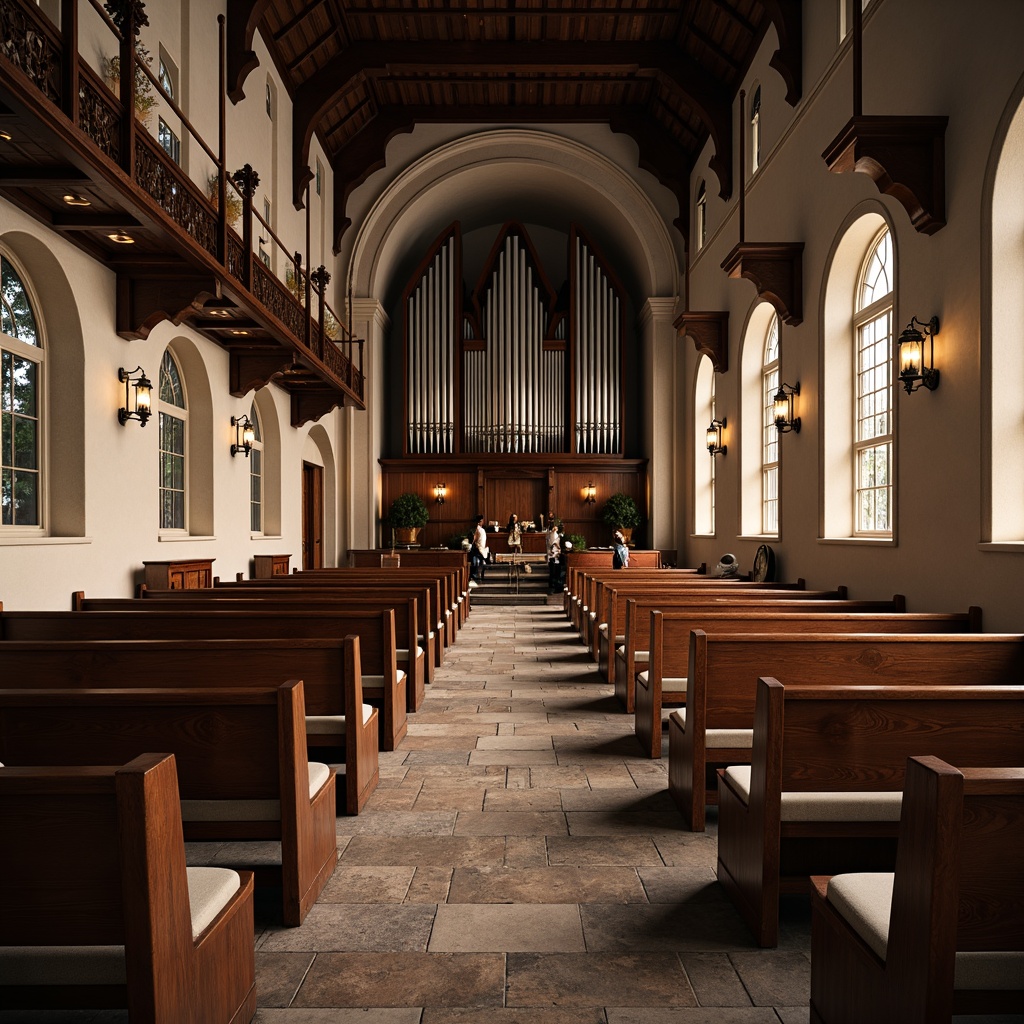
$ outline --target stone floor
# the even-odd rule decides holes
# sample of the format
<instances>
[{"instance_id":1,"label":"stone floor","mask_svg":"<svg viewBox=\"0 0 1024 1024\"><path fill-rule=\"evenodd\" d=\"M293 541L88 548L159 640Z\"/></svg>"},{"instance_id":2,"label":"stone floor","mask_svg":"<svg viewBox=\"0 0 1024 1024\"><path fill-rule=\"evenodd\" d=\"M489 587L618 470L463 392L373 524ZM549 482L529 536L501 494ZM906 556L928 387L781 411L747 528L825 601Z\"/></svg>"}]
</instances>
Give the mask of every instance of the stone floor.
<instances>
[{"instance_id":1,"label":"stone floor","mask_svg":"<svg viewBox=\"0 0 1024 1024\"><path fill-rule=\"evenodd\" d=\"M715 828L700 836L684 831L666 792L666 762L642 760L632 735L632 718L622 714L557 605L535 608L477 607L445 660L399 751L381 756L381 782L363 815L338 820L339 867L301 928L268 927L256 938L260 1024L457 1024L754 1024L806 1022L809 987L809 915L805 907L789 908L779 950L758 950L714 879Z\"/></svg>"}]
</instances>

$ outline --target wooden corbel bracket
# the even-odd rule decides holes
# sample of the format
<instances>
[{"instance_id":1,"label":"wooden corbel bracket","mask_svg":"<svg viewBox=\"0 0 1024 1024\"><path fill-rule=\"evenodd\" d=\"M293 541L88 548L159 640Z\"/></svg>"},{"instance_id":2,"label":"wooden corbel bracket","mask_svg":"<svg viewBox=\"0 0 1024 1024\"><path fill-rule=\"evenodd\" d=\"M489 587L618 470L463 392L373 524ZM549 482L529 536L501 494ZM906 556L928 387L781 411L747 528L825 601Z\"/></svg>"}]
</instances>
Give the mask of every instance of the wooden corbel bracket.
<instances>
[{"instance_id":1,"label":"wooden corbel bracket","mask_svg":"<svg viewBox=\"0 0 1024 1024\"><path fill-rule=\"evenodd\" d=\"M698 353L709 357L716 372L725 373L728 368L728 327L729 313L716 311L685 311L672 323L680 337L689 336L693 341Z\"/></svg>"},{"instance_id":2,"label":"wooden corbel bracket","mask_svg":"<svg viewBox=\"0 0 1024 1024\"><path fill-rule=\"evenodd\" d=\"M770 303L786 325L795 326L802 322L802 255L805 243L761 242L741 242L736 245L721 265L730 278L745 278L754 283L758 297Z\"/></svg>"}]
</instances>

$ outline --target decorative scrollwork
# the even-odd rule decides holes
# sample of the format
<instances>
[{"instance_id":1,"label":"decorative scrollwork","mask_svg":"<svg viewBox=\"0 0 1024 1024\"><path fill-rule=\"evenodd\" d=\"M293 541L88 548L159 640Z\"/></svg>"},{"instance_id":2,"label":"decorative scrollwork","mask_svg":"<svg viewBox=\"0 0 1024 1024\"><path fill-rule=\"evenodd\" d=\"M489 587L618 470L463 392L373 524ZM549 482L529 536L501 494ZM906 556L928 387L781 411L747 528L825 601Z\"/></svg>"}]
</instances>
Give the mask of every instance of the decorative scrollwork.
<instances>
[{"instance_id":1,"label":"decorative scrollwork","mask_svg":"<svg viewBox=\"0 0 1024 1024\"><path fill-rule=\"evenodd\" d=\"M12 0L0 0L0 51L7 60L29 78L50 101L59 105L61 100L61 52L58 43L49 37L43 26Z\"/></svg>"},{"instance_id":2,"label":"decorative scrollwork","mask_svg":"<svg viewBox=\"0 0 1024 1024\"><path fill-rule=\"evenodd\" d=\"M254 261L252 291L255 297L301 342L305 335L305 315L301 306L288 291L283 283L260 261Z\"/></svg>"},{"instance_id":3,"label":"decorative scrollwork","mask_svg":"<svg viewBox=\"0 0 1024 1024\"><path fill-rule=\"evenodd\" d=\"M235 232L229 228L228 235L227 270L230 275L240 282L244 281L244 270L246 257L244 245Z\"/></svg>"},{"instance_id":4,"label":"decorative scrollwork","mask_svg":"<svg viewBox=\"0 0 1024 1024\"><path fill-rule=\"evenodd\" d=\"M321 264L316 270L311 273L310 277L312 282L322 295L331 278L331 274L327 270L325 266Z\"/></svg>"},{"instance_id":5,"label":"decorative scrollwork","mask_svg":"<svg viewBox=\"0 0 1024 1024\"><path fill-rule=\"evenodd\" d=\"M243 197L251 200L254 196L257 188L260 182L259 174L254 170L250 164L246 163L241 169L235 171L231 176L232 180L236 185Z\"/></svg>"},{"instance_id":6,"label":"decorative scrollwork","mask_svg":"<svg viewBox=\"0 0 1024 1024\"><path fill-rule=\"evenodd\" d=\"M136 181L171 217L184 230L211 255L217 255L217 218L209 204L200 196L180 169L146 133L139 133L136 154Z\"/></svg>"},{"instance_id":7,"label":"decorative scrollwork","mask_svg":"<svg viewBox=\"0 0 1024 1024\"><path fill-rule=\"evenodd\" d=\"M103 6L118 29L123 33L126 25L130 19L133 26L134 34L138 35L141 28L149 25L149 20L145 10L144 0L106 0Z\"/></svg>"},{"instance_id":8,"label":"decorative scrollwork","mask_svg":"<svg viewBox=\"0 0 1024 1024\"><path fill-rule=\"evenodd\" d=\"M109 91L101 85L96 85L83 74L79 81L79 127L101 150L113 163L118 163L120 156L120 130L121 114Z\"/></svg>"}]
</instances>

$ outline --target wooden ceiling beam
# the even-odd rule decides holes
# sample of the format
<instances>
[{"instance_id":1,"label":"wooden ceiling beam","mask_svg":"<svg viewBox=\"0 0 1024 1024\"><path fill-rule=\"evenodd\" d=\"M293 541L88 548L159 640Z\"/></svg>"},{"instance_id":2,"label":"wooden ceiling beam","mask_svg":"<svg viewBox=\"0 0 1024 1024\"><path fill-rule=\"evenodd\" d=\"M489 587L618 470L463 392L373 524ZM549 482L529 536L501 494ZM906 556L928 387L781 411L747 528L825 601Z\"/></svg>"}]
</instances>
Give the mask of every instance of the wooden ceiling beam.
<instances>
[{"instance_id":1,"label":"wooden ceiling beam","mask_svg":"<svg viewBox=\"0 0 1024 1024\"><path fill-rule=\"evenodd\" d=\"M802 93L802 0L761 0L764 8L776 30L779 42L779 46L768 63L782 77L787 89L786 99L791 106L795 106L800 100Z\"/></svg>"},{"instance_id":2,"label":"wooden ceiling beam","mask_svg":"<svg viewBox=\"0 0 1024 1024\"><path fill-rule=\"evenodd\" d=\"M731 96L723 85L673 46L661 44L603 43L553 43L549 44L469 43L429 43L364 44L346 51L308 79L295 93L293 112L293 203L301 209L303 192L312 175L308 162L312 137L321 119L356 75L382 75L398 68L423 71L477 70L495 75L503 71L553 71L654 73L678 90L706 127L716 149L711 165L719 180L721 198L730 198L732 166ZM465 120L452 109L446 120ZM537 114L529 111L529 119L537 120Z\"/></svg>"},{"instance_id":3,"label":"wooden ceiling beam","mask_svg":"<svg viewBox=\"0 0 1024 1024\"><path fill-rule=\"evenodd\" d=\"M311 14L326 3L328 0L314 0L314 2L302 10L274 33L273 37L274 43L279 43L296 28Z\"/></svg>"},{"instance_id":4,"label":"wooden ceiling beam","mask_svg":"<svg viewBox=\"0 0 1024 1024\"><path fill-rule=\"evenodd\" d=\"M322 34L287 64L288 71L293 72L312 56L317 50L328 42L334 35L336 30L333 26L329 26Z\"/></svg>"},{"instance_id":5,"label":"wooden ceiling beam","mask_svg":"<svg viewBox=\"0 0 1024 1024\"><path fill-rule=\"evenodd\" d=\"M544 17L574 17L585 19L615 17L637 18L674 17L678 15L678 8L674 3L662 7L641 9L623 6L592 8L583 9L569 6L553 6L542 8L524 8L512 6L484 8L450 5L416 8L386 5L374 6L343 4L346 14L350 16L383 17L388 16L418 18L457 17L522 19Z\"/></svg>"},{"instance_id":6,"label":"wooden ceiling beam","mask_svg":"<svg viewBox=\"0 0 1024 1024\"><path fill-rule=\"evenodd\" d=\"M235 105L244 98L244 82L248 75L259 66L259 60L253 49L253 42L257 26L273 0L227 0L226 27L226 45L228 96Z\"/></svg>"}]
</instances>

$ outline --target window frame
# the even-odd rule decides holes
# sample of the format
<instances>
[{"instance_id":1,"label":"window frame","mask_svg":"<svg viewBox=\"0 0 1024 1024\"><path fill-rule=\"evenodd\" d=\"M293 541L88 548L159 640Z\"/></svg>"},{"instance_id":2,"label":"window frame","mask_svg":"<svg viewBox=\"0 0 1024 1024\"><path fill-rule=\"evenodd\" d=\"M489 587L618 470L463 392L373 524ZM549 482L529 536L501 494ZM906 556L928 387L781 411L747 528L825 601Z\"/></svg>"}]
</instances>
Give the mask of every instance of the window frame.
<instances>
[{"instance_id":1,"label":"window frame","mask_svg":"<svg viewBox=\"0 0 1024 1024\"><path fill-rule=\"evenodd\" d=\"M264 529L266 508L265 487L265 450L262 426L254 399L249 412L249 418L253 426L254 438L250 454L249 481L250 531L253 536L262 536L266 533ZM259 517L257 523L254 517L257 512ZM258 493L258 500L253 499Z\"/></svg>"},{"instance_id":2,"label":"window frame","mask_svg":"<svg viewBox=\"0 0 1024 1024\"><path fill-rule=\"evenodd\" d=\"M158 515L160 535L176 537L189 534L189 435L187 386L180 361L169 346L161 358L157 392L158 456ZM164 492L179 490L164 485L163 462L164 452L180 458L182 467L182 525L164 525ZM183 406L178 406L162 399L164 363L168 358L173 363L182 395ZM164 417L176 419L182 422L181 440L181 453L164 448Z\"/></svg>"},{"instance_id":3,"label":"window frame","mask_svg":"<svg viewBox=\"0 0 1024 1024\"><path fill-rule=\"evenodd\" d=\"M774 416L774 397L778 390L781 379L781 334L778 315L774 310L765 334L761 367L761 535L778 538L780 531L781 446ZM774 526L768 525L774 517Z\"/></svg>"},{"instance_id":4,"label":"window frame","mask_svg":"<svg viewBox=\"0 0 1024 1024\"><path fill-rule=\"evenodd\" d=\"M855 306L851 320L852 390L851 499L853 503L852 516L852 536L856 538L890 540L894 536L895 467L895 395L893 366L894 332L895 253L891 229L887 224L873 236L862 260L855 287ZM866 372L873 371L876 375L884 360L885 385L872 389L871 395L885 394L888 431L861 437L861 424L866 418L864 406L869 396L864 384ZM865 305L861 305L867 276L879 247L887 241L888 261L882 261L890 290ZM869 491L886 493L886 527L864 526L862 496ZM865 484L862 478L865 456L869 451L884 449L886 462L886 480L884 484ZM887 321L884 334L865 344L866 332L883 320ZM883 360L866 367L863 361L864 353L871 349L883 352ZM874 402L871 417L877 419L880 414Z\"/></svg>"},{"instance_id":5,"label":"window frame","mask_svg":"<svg viewBox=\"0 0 1024 1024\"><path fill-rule=\"evenodd\" d=\"M751 174L755 173L761 166L761 153L763 137L763 126L761 120L762 92L761 86L757 85L752 93L749 119L751 152Z\"/></svg>"},{"instance_id":6,"label":"window frame","mask_svg":"<svg viewBox=\"0 0 1024 1024\"><path fill-rule=\"evenodd\" d=\"M48 494L48 434L47 427L48 411L47 366L45 340L45 328L40 315L40 303L27 272L6 248L0 248L0 262L6 262L17 277L32 315L35 332L35 343L5 333L0 326L0 369L4 352L16 359L23 359L35 364L35 467L29 467L26 472L34 472L36 481L36 523L4 523L0 514L0 538L46 536L48 529L49 517ZM0 444L0 466L15 472L20 469L15 465L3 466L3 450ZM3 398L0 392L0 415L3 415ZM15 415L12 407L10 414Z\"/></svg>"},{"instance_id":7,"label":"window frame","mask_svg":"<svg viewBox=\"0 0 1024 1024\"><path fill-rule=\"evenodd\" d=\"M699 184L695 204L695 228L696 242L695 251L699 252L706 244L707 240L707 197L706 182L703 178Z\"/></svg>"}]
</instances>

